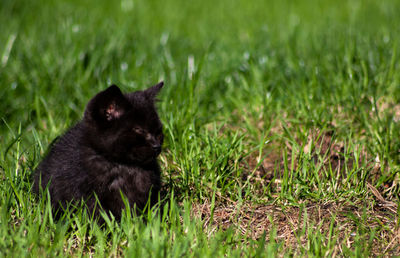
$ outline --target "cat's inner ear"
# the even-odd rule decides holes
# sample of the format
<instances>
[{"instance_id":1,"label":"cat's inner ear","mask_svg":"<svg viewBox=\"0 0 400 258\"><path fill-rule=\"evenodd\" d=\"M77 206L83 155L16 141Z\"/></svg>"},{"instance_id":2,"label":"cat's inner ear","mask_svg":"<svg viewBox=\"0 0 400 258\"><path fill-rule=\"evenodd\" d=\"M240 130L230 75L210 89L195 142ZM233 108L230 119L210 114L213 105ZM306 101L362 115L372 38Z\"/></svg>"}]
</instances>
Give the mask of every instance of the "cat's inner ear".
<instances>
[{"instance_id":1,"label":"cat's inner ear","mask_svg":"<svg viewBox=\"0 0 400 258\"><path fill-rule=\"evenodd\" d=\"M113 102L109 104L104 111L104 115L107 121L111 121L112 120L117 119L123 115L124 111L120 108L118 106L115 102Z\"/></svg>"},{"instance_id":2,"label":"cat's inner ear","mask_svg":"<svg viewBox=\"0 0 400 258\"><path fill-rule=\"evenodd\" d=\"M161 89L163 87L164 83L163 81L162 81L157 84L149 88L144 91L146 95L150 98L154 99Z\"/></svg>"},{"instance_id":3,"label":"cat's inner ear","mask_svg":"<svg viewBox=\"0 0 400 258\"><path fill-rule=\"evenodd\" d=\"M125 113L129 106L129 103L123 95L119 88L113 85L105 90L99 93L91 100L87 106L85 113L85 119L92 121L103 123L110 122L119 118Z\"/></svg>"}]
</instances>

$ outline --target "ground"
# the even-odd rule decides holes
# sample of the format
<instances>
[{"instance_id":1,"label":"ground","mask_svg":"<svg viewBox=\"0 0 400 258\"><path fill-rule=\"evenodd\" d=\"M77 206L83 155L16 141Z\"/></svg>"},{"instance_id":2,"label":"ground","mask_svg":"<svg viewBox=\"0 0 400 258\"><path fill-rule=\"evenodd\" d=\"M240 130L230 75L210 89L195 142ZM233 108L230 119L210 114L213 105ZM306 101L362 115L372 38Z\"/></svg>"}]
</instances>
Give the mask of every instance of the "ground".
<instances>
[{"instance_id":1,"label":"ground","mask_svg":"<svg viewBox=\"0 0 400 258\"><path fill-rule=\"evenodd\" d=\"M400 2L395 0L325 1L210 1L195 2L180 0L154 1L101 1L3 0L0 8L0 63L0 254L6 256L46 255L51 256L251 256L400 256L399 200L400 186L400 83L399 54ZM47 197L32 194L32 175L51 142L82 117L85 106L91 97L111 84L118 84L125 92L143 89L162 80L166 83L156 104L164 126L165 142L159 160L162 170L164 200L141 218L126 212L120 223L108 218L102 228L80 208L74 213L67 210L61 220L54 221Z\"/></svg>"}]
</instances>

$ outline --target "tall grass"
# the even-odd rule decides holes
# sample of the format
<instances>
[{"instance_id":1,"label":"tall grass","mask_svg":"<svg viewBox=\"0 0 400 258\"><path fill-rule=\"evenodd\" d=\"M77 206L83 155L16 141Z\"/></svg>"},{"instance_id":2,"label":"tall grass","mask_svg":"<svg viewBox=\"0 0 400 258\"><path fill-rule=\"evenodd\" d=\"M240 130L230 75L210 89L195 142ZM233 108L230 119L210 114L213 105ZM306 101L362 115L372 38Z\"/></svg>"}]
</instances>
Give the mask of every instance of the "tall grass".
<instances>
[{"instance_id":1,"label":"tall grass","mask_svg":"<svg viewBox=\"0 0 400 258\"><path fill-rule=\"evenodd\" d=\"M400 124L400 71L399 67L400 1L258 1L206 1L197 2L178 0L156 1L101 1L3 0L0 5L0 143L0 254L7 256L67 255L81 256L269 256L277 254L323 256L399 255L398 210L400 187ZM86 104L95 93L114 83L127 92L142 89L161 80L166 81L157 107L164 125L165 145L160 160L167 199L165 205L146 212L144 220L126 212L120 224L111 219L101 228L82 208L75 212L67 211L62 220L54 220L47 197L34 196L31 192L33 172L52 140L81 118Z\"/></svg>"}]
</instances>

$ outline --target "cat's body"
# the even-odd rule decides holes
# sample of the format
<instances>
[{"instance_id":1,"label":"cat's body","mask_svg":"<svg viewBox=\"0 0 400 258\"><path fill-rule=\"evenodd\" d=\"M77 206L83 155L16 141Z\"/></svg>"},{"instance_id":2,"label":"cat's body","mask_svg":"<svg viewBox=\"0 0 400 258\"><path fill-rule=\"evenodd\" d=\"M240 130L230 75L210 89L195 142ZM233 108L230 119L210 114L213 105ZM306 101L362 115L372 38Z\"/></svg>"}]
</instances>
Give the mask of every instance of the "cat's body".
<instances>
[{"instance_id":1,"label":"cat's body","mask_svg":"<svg viewBox=\"0 0 400 258\"><path fill-rule=\"evenodd\" d=\"M90 212L98 213L99 209L95 207L97 197L102 208L107 212L111 212L118 220L121 215L121 211L126 207L120 195L123 194L131 207L144 208L150 198L150 204L156 203L160 186L160 169L157 162L163 140L162 127L154 106L154 98L164 84L160 83L144 91L140 91L123 95L117 86L112 86L96 95L89 103L86 109L84 118L57 140L51 148L48 154L35 171L34 191L38 193L47 186L49 191L53 208L58 211L60 207L65 208L68 203L84 200Z\"/></svg>"}]
</instances>

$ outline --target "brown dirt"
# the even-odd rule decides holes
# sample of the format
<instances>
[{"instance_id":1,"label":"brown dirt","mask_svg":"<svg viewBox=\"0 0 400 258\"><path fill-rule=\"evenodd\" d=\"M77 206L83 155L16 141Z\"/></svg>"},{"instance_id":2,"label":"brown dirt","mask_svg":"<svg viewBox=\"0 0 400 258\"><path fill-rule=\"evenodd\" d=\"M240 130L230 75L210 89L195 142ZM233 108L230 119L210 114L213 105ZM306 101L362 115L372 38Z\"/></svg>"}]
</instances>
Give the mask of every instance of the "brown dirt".
<instances>
[{"instance_id":1,"label":"brown dirt","mask_svg":"<svg viewBox=\"0 0 400 258\"><path fill-rule=\"evenodd\" d=\"M391 116L393 116L393 120L396 122L400 122L400 104L395 102L393 99L385 96L380 98L376 101L376 109L375 107L371 110L370 115L372 117L376 117L376 113L380 116L387 114ZM370 99L371 103L373 103L373 99Z\"/></svg>"},{"instance_id":2,"label":"brown dirt","mask_svg":"<svg viewBox=\"0 0 400 258\"><path fill-rule=\"evenodd\" d=\"M351 248L357 236L357 223L364 223L367 231L377 230L372 246L372 255L400 255L400 229L398 213L398 203L391 201L399 199L390 193L396 192L400 185L400 177L398 173L391 183L376 189L373 185L382 173L381 161L368 153L364 147L360 146L356 151L359 157L358 162L367 162L367 167L370 171L367 179L368 199L357 200L355 204L345 200L338 202L314 203L310 202L304 203L304 209L292 206L271 204L267 205L257 205L246 203L240 206L236 203L221 204L216 207L211 221L211 211L208 203L198 204L193 211L204 219L206 228L210 229L234 227L239 233L258 239L266 231L268 239L270 231L275 228L277 232L276 240L283 242L285 247L294 248L299 252L307 243L307 234L318 232L328 238L329 228L332 222L337 233L338 238L333 248L333 255L343 255L342 247ZM310 156L315 165L320 167L320 177L322 171L330 169L337 171L336 180L341 182L347 175L346 170L351 170L356 162L353 153L345 149L345 143L335 138L335 127L333 125L323 130L316 128L311 128L307 134L307 141L302 141L298 138L294 139L301 149ZM285 151L290 171L297 171L299 162L298 157L291 153L298 153L287 140L271 142L265 152L270 152L261 162L257 152L249 156L242 165L244 169L243 179L248 180L254 184L259 184L263 189L268 183L272 193L280 191L280 179L283 174L285 158L284 157ZM300 233L304 223L313 230L302 235ZM283 136L283 129L278 126L272 132ZM400 104L398 108L391 110L400 120ZM365 233L365 241L369 235Z\"/></svg>"},{"instance_id":3,"label":"brown dirt","mask_svg":"<svg viewBox=\"0 0 400 258\"><path fill-rule=\"evenodd\" d=\"M294 140L304 153L309 155L316 166L320 167L320 175L325 170L331 169L336 172L336 181L343 181L347 175L346 170L350 170L359 162L367 162L367 167L370 171L366 182L368 191L365 198L359 198L355 200L345 200L321 202L305 201L301 204L301 208L283 204L268 204L240 203L222 198L217 202L212 215L211 203L207 200L201 204L193 204L193 215L203 218L205 231L212 232L218 229L225 229L232 227L239 233L258 240L265 232L268 241L272 229L276 230L276 240L282 243L289 249L294 249L298 252L309 242L308 234L321 234L327 238L324 245L328 245L329 231L332 224L335 231L333 235L337 238L333 245L333 256L339 255L343 256L343 247L351 248L358 237L367 241L371 232L376 229L375 237L371 246L371 253L376 256L383 254L389 256L400 255L400 229L398 211L398 203L392 201L399 198L393 198L392 192L397 192L400 185L400 174L398 173L391 182L384 185L378 189L374 187L374 183L384 171L380 160L367 152L366 148L358 145L359 149L347 150L343 140L337 139L335 132L339 120L352 122L351 116L342 113L329 127L322 130L316 126L303 134L308 136L302 140L296 135ZM242 180L259 186L253 194L258 195L268 184L273 194L280 191L280 179L283 174L286 153L287 161L289 171L297 171L299 162L298 157L299 150L293 149L293 144L283 137L284 131L281 123L275 121L274 126L269 131L271 141L264 150L265 157L260 157L258 151L250 155L242 162L243 173ZM383 99L377 102L378 114L386 114L393 115L394 121L400 121L400 104L393 103ZM251 121L261 132L265 130L263 122ZM305 224L310 231L302 233L302 229ZM352 151L357 151L358 161L355 160ZM293 125L286 123L289 129L300 125ZM243 130L242 128L229 128L229 130ZM356 231L364 227L364 233ZM370 114L372 119L374 115L373 109ZM298 130L289 130L296 134ZM364 137L362 131L360 137Z\"/></svg>"},{"instance_id":4,"label":"brown dirt","mask_svg":"<svg viewBox=\"0 0 400 258\"><path fill-rule=\"evenodd\" d=\"M286 138L280 141L276 140L270 143L265 151L267 154L261 162L257 152L248 156L244 161L242 165L244 169L243 177L244 181L248 179L252 182L262 182L264 185L269 183L274 178L279 180L283 174L284 170L285 156L286 156L289 171L297 171L300 161L298 160L300 152L298 148L302 149L303 153L309 157L316 167L319 167L319 175L323 176L322 172L331 170L336 172L335 180L339 182L347 176L347 171L352 170L356 162L353 151L357 151L358 161L360 166L362 161L367 162L367 167L370 171L368 181L373 183L379 178L382 173L381 168L381 161L377 158L369 154L364 146L358 146L356 150L346 150L344 142L336 138L335 133L335 128L332 124L331 126L322 130L318 128L312 128L306 133L307 137L306 141L302 140L296 136L297 149L293 149L293 145ZM393 183L399 183L394 187L399 187L400 179ZM274 131L278 131L280 129L275 127ZM385 187L388 188L394 184L390 184Z\"/></svg>"},{"instance_id":5,"label":"brown dirt","mask_svg":"<svg viewBox=\"0 0 400 258\"><path fill-rule=\"evenodd\" d=\"M351 248L357 235L368 239L370 230L378 229L371 250L373 254L400 255L400 229L396 223L398 219L397 204L373 198L373 195L369 195L369 200L353 203L349 201L318 203L304 203L302 208L285 205L270 204L266 205L255 205L251 203L233 203L216 205L213 216L211 216L211 204L207 201L202 204L194 204L192 214L203 219L205 231L212 232L218 229L225 229L232 227L239 233L257 240L266 232L266 242L270 237L271 230L276 229L276 241L283 243L284 248L294 249L299 253L302 247L307 246L308 234L320 234L325 236L326 241L322 244L327 245L329 237L329 232L332 222L335 231L333 235L338 237L333 247L333 254L343 255L343 246ZM365 227L366 233L357 232L361 222ZM308 230L301 232L305 224Z\"/></svg>"}]
</instances>

